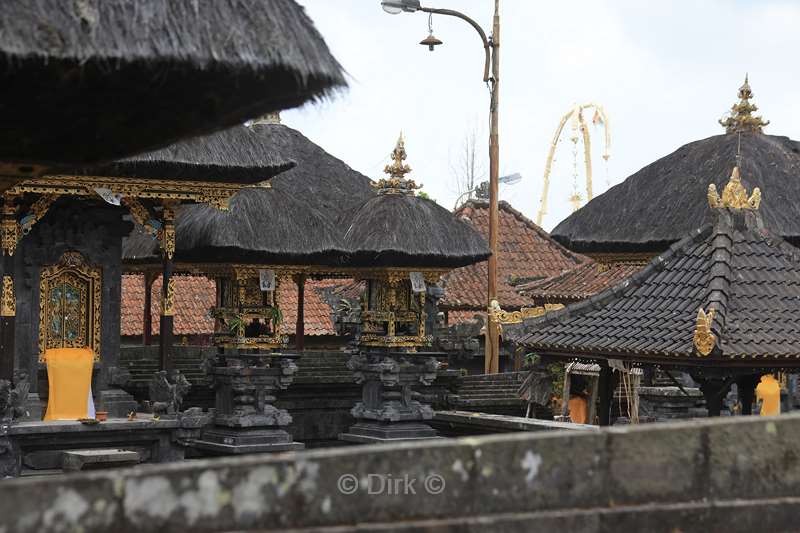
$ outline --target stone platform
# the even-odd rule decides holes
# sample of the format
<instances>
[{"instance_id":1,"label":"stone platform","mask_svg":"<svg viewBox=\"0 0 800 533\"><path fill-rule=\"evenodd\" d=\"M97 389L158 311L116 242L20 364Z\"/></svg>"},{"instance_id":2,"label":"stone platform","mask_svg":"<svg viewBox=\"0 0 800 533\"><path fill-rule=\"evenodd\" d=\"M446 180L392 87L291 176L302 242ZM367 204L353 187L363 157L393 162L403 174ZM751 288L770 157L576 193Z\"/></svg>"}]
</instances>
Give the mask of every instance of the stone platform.
<instances>
[{"instance_id":1,"label":"stone platform","mask_svg":"<svg viewBox=\"0 0 800 533\"><path fill-rule=\"evenodd\" d=\"M64 453L73 450L99 450L122 449L138 453L140 463L160 463L184 460L185 443L200 433L194 425L178 418L155 420L152 415L139 413L135 419L114 419L89 425L76 421L42 421L14 423L0 435L0 475L15 477L40 473L54 473L62 471Z\"/></svg>"}]
</instances>

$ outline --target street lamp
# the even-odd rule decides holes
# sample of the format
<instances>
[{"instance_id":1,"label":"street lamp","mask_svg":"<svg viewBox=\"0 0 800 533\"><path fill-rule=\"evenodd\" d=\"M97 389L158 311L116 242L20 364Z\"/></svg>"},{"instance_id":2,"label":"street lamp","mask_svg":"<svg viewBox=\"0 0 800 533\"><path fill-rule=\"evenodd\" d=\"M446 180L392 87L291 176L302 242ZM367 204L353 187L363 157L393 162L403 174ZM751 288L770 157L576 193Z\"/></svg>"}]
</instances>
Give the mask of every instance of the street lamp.
<instances>
[{"instance_id":1,"label":"street lamp","mask_svg":"<svg viewBox=\"0 0 800 533\"><path fill-rule=\"evenodd\" d=\"M431 14L440 14L459 18L470 24L478 33L484 48L485 56L483 81L488 84L490 92L490 139L489 158L490 164L489 197L490 216L489 223L489 244L492 254L488 260L487 314L485 368L485 373L497 373L499 369L499 338L497 325L490 310L492 301L496 299L497 261L499 147L498 125L499 121L498 107L499 93L499 56L500 36L499 0L495 0L492 33L488 38L482 28L473 19L455 10L422 7L419 0L382 0L381 4L384 10L391 14L422 12L429 13L429 31ZM431 31L429 36L419 44L427 45L431 51L436 44Z\"/></svg>"},{"instance_id":2,"label":"street lamp","mask_svg":"<svg viewBox=\"0 0 800 533\"><path fill-rule=\"evenodd\" d=\"M454 206L454 210L458 208L461 204L461 201L464 196L470 195L474 192L482 190L480 189L488 190L489 186L489 181L483 181L474 187L460 194L457 199ZM499 184L513 185L520 182L523 176L519 173L515 173L498 178ZM478 197L481 197L479 192Z\"/></svg>"}]
</instances>

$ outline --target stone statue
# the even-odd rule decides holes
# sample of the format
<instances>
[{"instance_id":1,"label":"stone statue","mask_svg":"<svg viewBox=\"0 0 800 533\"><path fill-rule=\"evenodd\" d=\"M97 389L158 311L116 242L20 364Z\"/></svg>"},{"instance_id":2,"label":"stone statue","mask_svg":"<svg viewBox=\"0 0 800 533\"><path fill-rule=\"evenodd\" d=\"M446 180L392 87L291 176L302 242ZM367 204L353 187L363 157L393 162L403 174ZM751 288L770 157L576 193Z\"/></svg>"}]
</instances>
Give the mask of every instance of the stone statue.
<instances>
[{"instance_id":1,"label":"stone statue","mask_svg":"<svg viewBox=\"0 0 800 533\"><path fill-rule=\"evenodd\" d=\"M166 371L162 370L155 373L149 385L149 395L154 415L169 414L171 415L180 412L180 408L184 398L190 389L191 385L185 376L175 369L169 379Z\"/></svg>"},{"instance_id":2,"label":"stone statue","mask_svg":"<svg viewBox=\"0 0 800 533\"><path fill-rule=\"evenodd\" d=\"M22 417L26 415L26 403L30 387L27 372L18 369L14 374L12 381L6 380L0 380L0 420L5 423L9 423L14 419Z\"/></svg>"}]
</instances>

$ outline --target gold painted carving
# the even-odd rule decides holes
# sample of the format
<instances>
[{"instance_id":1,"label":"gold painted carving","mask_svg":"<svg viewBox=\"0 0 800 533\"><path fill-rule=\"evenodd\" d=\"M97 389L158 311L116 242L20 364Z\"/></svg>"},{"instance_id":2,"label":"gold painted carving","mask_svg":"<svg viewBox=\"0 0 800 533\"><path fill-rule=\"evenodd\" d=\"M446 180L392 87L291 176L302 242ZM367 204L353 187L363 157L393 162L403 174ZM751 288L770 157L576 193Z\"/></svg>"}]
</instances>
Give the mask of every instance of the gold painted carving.
<instances>
[{"instance_id":1,"label":"gold painted carving","mask_svg":"<svg viewBox=\"0 0 800 533\"><path fill-rule=\"evenodd\" d=\"M146 207L137 199L133 197L123 197L120 202L127 207L134 221L148 233L157 237L159 230L154 224L154 218Z\"/></svg>"},{"instance_id":2,"label":"gold painted carving","mask_svg":"<svg viewBox=\"0 0 800 533\"><path fill-rule=\"evenodd\" d=\"M701 307L697 314L696 325L693 338L694 344L699 354L703 356L708 356L713 350L716 344L716 338L712 332L711 328L715 313L715 309L710 309L707 314Z\"/></svg>"},{"instance_id":3,"label":"gold painted carving","mask_svg":"<svg viewBox=\"0 0 800 533\"><path fill-rule=\"evenodd\" d=\"M100 361L102 277L101 268L87 264L82 255L77 252L71 251L63 254L58 264L42 268L40 284L39 319L39 361L44 362L45 351L50 348L72 347L79 348L87 347L94 352L96 361Z\"/></svg>"},{"instance_id":4,"label":"gold painted carving","mask_svg":"<svg viewBox=\"0 0 800 533\"><path fill-rule=\"evenodd\" d=\"M710 184L707 193L710 208L728 208L758 210L761 200L761 192L758 187L754 188L752 194L748 197L747 193L741 182L739 169L737 165L733 170L728 184L724 188L721 198L717 192L715 184Z\"/></svg>"},{"instance_id":5,"label":"gold painted carving","mask_svg":"<svg viewBox=\"0 0 800 533\"><path fill-rule=\"evenodd\" d=\"M718 121L725 128L726 133L747 132L763 133L763 127L767 126L770 122L765 120L760 116L752 115L759 108L749 101L753 98L753 93L749 84L748 76L746 75L744 83L738 90L739 101L732 106L728 116Z\"/></svg>"},{"instance_id":6,"label":"gold painted carving","mask_svg":"<svg viewBox=\"0 0 800 533\"><path fill-rule=\"evenodd\" d=\"M564 304L546 304L540 307L526 308L522 308L518 311L511 312L502 310L496 300L492 300L492 304L489 308L489 317L495 322L502 324L516 324L521 323L526 319L541 317L547 313L547 312L563 308Z\"/></svg>"},{"instance_id":7,"label":"gold painted carving","mask_svg":"<svg viewBox=\"0 0 800 533\"><path fill-rule=\"evenodd\" d=\"M27 215L21 219L18 236L18 238L20 233L24 235L28 234L33 226L44 217L52 204L61 196L57 194L44 194L32 204Z\"/></svg>"},{"instance_id":8,"label":"gold painted carving","mask_svg":"<svg viewBox=\"0 0 800 533\"><path fill-rule=\"evenodd\" d=\"M16 302L13 279L10 275L4 275L2 282L2 298L0 298L0 316L8 317L12 317L16 315Z\"/></svg>"},{"instance_id":9,"label":"gold painted carving","mask_svg":"<svg viewBox=\"0 0 800 533\"><path fill-rule=\"evenodd\" d=\"M162 300L161 304L162 312L161 311L162 316L173 316L174 312L174 302L175 284L175 280L173 276L170 276L165 289L162 289Z\"/></svg>"},{"instance_id":10,"label":"gold painted carving","mask_svg":"<svg viewBox=\"0 0 800 533\"><path fill-rule=\"evenodd\" d=\"M54 194L78 196L95 196L97 188L109 189L112 193L127 197L199 202L204 203L221 210L228 210L230 198L241 189L251 187L238 184L194 181L164 180L153 181L134 178L121 179L113 177L60 175L54 175L28 179L9 188L10 194L36 193L41 194ZM269 188L269 183L262 183L254 187Z\"/></svg>"}]
</instances>

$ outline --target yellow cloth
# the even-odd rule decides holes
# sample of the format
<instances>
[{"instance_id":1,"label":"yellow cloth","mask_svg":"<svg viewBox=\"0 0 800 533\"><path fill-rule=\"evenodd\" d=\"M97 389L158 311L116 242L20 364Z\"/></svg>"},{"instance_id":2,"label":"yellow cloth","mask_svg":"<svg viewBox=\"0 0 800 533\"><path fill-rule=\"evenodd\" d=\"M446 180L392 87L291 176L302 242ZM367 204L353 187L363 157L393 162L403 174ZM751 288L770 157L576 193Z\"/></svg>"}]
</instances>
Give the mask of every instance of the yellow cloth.
<instances>
[{"instance_id":1,"label":"yellow cloth","mask_svg":"<svg viewBox=\"0 0 800 533\"><path fill-rule=\"evenodd\" d=\"M44 420L77 420L88 416L88 400L90 390L94 356L92 350L85 348L62 348L46 350L45 357L47 367L49 386L49 393L47 409Z\"/></svg>"},{"instance_id":2,"label":"yellow cloth","mask_svg":"<svg viewBox=\"0 0 800 533\"><path fill-rule=\"evenodd\" d=\"M760 383L756 388L756 397L758 401L762 401L760 412L760 416L772 416L780 414L780 385L776 379L771 375L768 374L761 377Z\"/></svg>"},{"instance_id":3,"label":"yellow cloth","mask_svg":"<svg viewBox=\"0 0 800 533\"><path fill-rule=\"evenodd\" d=\"M570 419L573 423L588 424L588 400L582 396L576 396L571 397L568 402L568 406Z\"/></svg>"}]
</instances>

